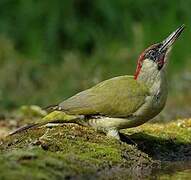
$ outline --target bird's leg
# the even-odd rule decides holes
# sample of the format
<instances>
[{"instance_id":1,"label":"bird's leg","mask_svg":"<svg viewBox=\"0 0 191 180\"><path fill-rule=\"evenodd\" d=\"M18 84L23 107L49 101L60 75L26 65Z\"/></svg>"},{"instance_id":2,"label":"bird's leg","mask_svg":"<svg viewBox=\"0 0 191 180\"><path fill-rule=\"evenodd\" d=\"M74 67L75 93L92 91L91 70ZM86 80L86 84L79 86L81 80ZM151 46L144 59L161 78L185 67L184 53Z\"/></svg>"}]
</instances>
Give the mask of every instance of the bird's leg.
<instances>
[{"instance_id":1,"label":"bird's leg","mask_svg":"<svg viewBox=\"0 0 191 180\"><path fill-rule=\"evenodd\" d=\"M136 121L132 120L134 119L126 118L116 118L101 116L97 117L97 116L95 117L93 116L89 119L88 124L90 126L95 128L112 129L124 129L134 127L136 126Z\"/></svg>"},{"instance_id":2,"label":"bird's leg","mask_svg":"<svg viewBox=\"0 0 191 180\"><path fill-rule=\"evenodd\" d=\"M106 134L108 137L112 137L118 140L120 140L120 138L118 130L114 128L110 128L106 129Z\"/></svg>"},{"instance_id":3,"label":"bird's leg","mask_svg":"<svg viewBox=\"0 0 191 180\"><path fill-rule=\"evenodd\" d=\"M114 137L114 138L130 144L136 145L136 143L128 137L127 137L124 135L119 133L120 128L121 129L130 128L135 126L135 121L133 120L122 118L115 118L100 116L93 116L88 122L89 126L90 126L98 130L103 132L109 137Z\"/></svg>"}]
</instances>

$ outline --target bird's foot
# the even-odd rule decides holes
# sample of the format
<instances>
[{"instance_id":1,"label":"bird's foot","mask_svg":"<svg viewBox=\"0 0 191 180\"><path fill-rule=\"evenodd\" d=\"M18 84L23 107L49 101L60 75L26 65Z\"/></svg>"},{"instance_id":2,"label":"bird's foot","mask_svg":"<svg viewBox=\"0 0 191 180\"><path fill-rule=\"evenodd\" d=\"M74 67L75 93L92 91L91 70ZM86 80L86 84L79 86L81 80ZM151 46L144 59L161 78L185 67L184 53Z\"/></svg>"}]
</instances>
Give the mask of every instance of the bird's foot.
<instances>
[{"instance_id":1,"label":"bird's foot","mask_svg":"<svg viewBox=\"0 0 191 180\"><path fill-rule=\"evenodd\" d=\"M109 129L105 130L107 131L106 134L109 138L110 137L114 138L118 140L120 140L120 138L118 130L114 128Z\"/></svg>"},{"instance_id":2,"label":"bird's foot","mask_svg":"<svg viewBox=\"0 0 191 180\"><path fill-rule=\"evenodd\" d=\"M119 131L117 129L113 128L108 128L110 129L106 129L105 132L108 137L111 137L121 141L125 143L130 144L136 146L137 146L137 143L134 141L129 137L128 136L121 133L119 133Z\"/></svg>"}]
</instances>

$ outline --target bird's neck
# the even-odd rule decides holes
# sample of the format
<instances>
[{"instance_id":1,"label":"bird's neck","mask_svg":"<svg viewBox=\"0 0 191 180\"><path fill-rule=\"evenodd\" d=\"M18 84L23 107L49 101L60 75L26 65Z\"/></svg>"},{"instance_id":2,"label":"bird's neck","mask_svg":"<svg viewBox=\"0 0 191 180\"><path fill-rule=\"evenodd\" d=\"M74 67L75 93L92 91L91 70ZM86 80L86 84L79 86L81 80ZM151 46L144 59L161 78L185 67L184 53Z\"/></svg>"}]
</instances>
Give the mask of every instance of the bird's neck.
<instances>
[{"instance_id":1,"label":"bird's neck","mask_svg":"<svg viewBox=\"0 0 191 180\"><path fill-rule=\"evenodd\" d=\"M140 71L136 79L139 82L144 84L148 87L154 92L152 93L158 93L153 91L158 91L161 87L162 86L166 86L165 69L158 70L157 66L158 65L153 62L149 60L144 60L144 62Z\"/></svg>"}]
</instances>

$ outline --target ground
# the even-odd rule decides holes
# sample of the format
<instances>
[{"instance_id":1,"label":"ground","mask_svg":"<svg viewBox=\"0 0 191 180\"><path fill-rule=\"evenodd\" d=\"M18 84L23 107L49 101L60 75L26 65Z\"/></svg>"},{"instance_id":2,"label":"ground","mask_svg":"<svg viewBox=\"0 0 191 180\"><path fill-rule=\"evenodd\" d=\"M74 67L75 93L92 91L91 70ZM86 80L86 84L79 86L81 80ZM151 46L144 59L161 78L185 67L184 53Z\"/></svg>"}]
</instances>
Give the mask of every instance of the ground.
<instances>
[{"instance_id":1,"label":"ground","mask_svg":"<svg viewBox=\"0 0 191 180\"><path fill-rule=\"evenodd\" d=\"M28 122L35 121L35 117L44 116L43 112L38 113L29 111L22 107L17 116L13 115L9 117L1 118L1 142L0 149L1 153L0 158L0 179L75 179L125 179L134 177L145 178L149 176L159 169L163 168L164 162L184 162L191 161L191 119L180 119L172 122L164 123L147 123L139 127L125 130L122 131L122 141L109 138L93 129L72 124L66 124L61 126L50 128L44 127L36 129L32 129L9 137L5 137L7 131Z\"/></svg>"}]
</instances>

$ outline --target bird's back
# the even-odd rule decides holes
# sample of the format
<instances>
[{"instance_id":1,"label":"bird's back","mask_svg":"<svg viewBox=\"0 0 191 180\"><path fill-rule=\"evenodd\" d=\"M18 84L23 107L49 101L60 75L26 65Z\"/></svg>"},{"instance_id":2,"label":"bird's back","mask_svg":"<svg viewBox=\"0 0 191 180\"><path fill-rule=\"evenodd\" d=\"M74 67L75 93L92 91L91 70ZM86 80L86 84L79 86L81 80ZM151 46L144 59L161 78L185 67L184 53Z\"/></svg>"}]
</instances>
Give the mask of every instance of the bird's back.
<instances>
[{"instance_id":1,"label":"bird's back","mask_svg":"<svg viewBox=\"0 0 191 180\"><path fill-rule=\"evenodd\" d=\"M91 88L81 92L75 95L59 104L59 108L60 108L70 114L96 115L103 115L111 117L126 117L130 115L138 109L145 101L145 99L149 94L148 88L142 84L138 82L131 76L120 76L102 82L98 84Z\"/></svg>"}]
</instances>

